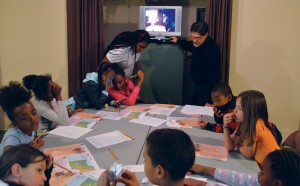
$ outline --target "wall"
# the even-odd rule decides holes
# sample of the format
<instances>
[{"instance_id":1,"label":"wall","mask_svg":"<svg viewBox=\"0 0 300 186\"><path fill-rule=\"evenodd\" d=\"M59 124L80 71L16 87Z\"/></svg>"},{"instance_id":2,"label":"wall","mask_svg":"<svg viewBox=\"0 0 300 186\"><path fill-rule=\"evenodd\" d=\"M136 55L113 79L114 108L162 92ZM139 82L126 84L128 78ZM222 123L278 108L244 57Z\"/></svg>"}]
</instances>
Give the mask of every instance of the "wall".
<instances>
[{"instance_id":1,"label":"wall","mask_svg":"<svg viewBox=\"0 0 300 186\"><path fill-rule=\"evenodd\" d=\"M233 1L233 17L231 41L230 68L229 80L235 94L248 89L255 89L264 93L266 97L269 111L270 120L277 124L285 137L291 132L300 128L300 82L299 84L300 75L299 71L300 67L300 56L299 47L300 39L299 35L300 31L300 26L299 21L300 13L299 9L300 5L300 1L296 0L283 1L279 0L264 0L266 1L254 0L250 1L246 0Z\"/></svg>"},{"instance_id":2,"label":"wall","mask_svg":"<svg viewBox=\"0 0 300 186\"><path fill-rule=\"evenodd\" d=\"M0 3L0 65L0 86L6 85L9 81L14 80L20 81L23 76L30 74L40 74L51 73L54 81L57 81L63 88L62 94L64 99L66 99L68 94L68 80L67 57L67 39L66 30L67 26L66 21L66 2L62 0L25 0L1 0ZM1 122L0 127L1 128L7 127L8 122L5 122L7 126L3 126L3 122Z\"/></svg>"}]
</instances>

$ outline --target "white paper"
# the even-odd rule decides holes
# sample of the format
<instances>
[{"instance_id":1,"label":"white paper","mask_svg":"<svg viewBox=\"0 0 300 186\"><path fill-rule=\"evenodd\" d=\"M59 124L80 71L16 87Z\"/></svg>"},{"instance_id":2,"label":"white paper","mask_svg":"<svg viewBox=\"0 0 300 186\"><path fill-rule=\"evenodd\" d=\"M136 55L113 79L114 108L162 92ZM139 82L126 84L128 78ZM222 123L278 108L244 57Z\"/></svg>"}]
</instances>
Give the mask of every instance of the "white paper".
<instances>
[{"instance_id":1,"label":"white paper","mask_svg":"<svg viewBox=\"0 0 300 186\"><path fill-rule=\"evenodd\" d=\"M88 141L97 148L101 148L116 144L121 143L123 142L133 140L122 133L123 132L118 131L114 131L112 132L111 132L103 134L90 137L86 138L87 142Z\"/></svg>"},{"instance_id":2,"label":"white paper","mask_svg":"<svg viewBox=\"0 0 300 186\"><path fill-rule=\"evenodd\" d=\"M122 119L122 117L120 113L118 112L101 111L98 111L97 114L100 114L105 116L102 118L106 119L113 120L118 120Z\"/></svg>"},{"instance_id":3,"label":"white paper","mask_svg":"<svg viewBox=\"0 0 300 186\"><path fill-rule=\"evenodd\" d=\"M76 139L91 131L92 129L85 128L72 126L61 126L49 131L49 133L54 134L60 136L66 137L74 139Z\"/></svg>"},{"instance_id":4,"label":"white paper","mask_svg":"<svg viewBox=\"0 0 300 186\"><path fill-rule=\"evenodd\" d=\"M164 123L165 121L166 123L166 120L152 117L146 116L143 117L138 119L135 119L131 120L128 122L132 122L134 123L146 125L156 127Z\"/></svg>"},{"instance_id":5,"label":"white paper","mask_svg":"<svg viewBox=\"0 0 300 186\"><path fill-rule=\"evenodd\" d=\"M213 107L208 107L189 105L185 105L181 111L181 113L187 114L190 115L203 115L214 116L214 114Z\"/></svg>"},{"instance_id":6,"label":"white paper","mask_svg":"<svg viewBox=\"0 0 300 186\"><path fill-rule=\"evenodd\" d=\"M69 121L69 125L80 127L85 128L92 128L97 122L97 120L93 119L82 119L70 118Z\"/></svg>"},{"instance_id":7,"label":"white paper","mask_svg":"<svg viewBox=\"0 0 300 186\"><path fill-rule=\"evenodd\" d=\"M144 172L144 164L140 164L142 165L125 165L125 169L130 171L133 172Z\"/></svg>"},{"instance_id":8,"label":"white paper","mask_svg":"<svg viewBox=\"0 0 300 186\"><path fill-rule=\"evenodd\" d=\"M197 176L190 175L186 175L185 178L189 178L201 181L207 182L207 178L201 177L201 175L195 175Z\"/></svg>"},{"instance_id":9,"label":"white paper","mask_svg":"<svg viewBox=\"0 0 300 186\"><path fill-rule=\"evenodd\" d=\"M176 109L175 107L175 109L171 108L172 109L168 108L156 107L152 107L151 111L148 113L153 114L168 116L172 114Z\"/></svg>"},{"instance_id":10,"label":"white paper","mask_svg":"<svg viewBox=\"0 0 300 186\"><path fill-rule=\"evenodd\" d=\"M176 121L180 119L184 119L186 117L168 117L166 124L167 127L174 128L181 128L181 125L176 122Z\"/></svg>"},{"instance_id":11,"label":"white paper","mask_svg":"<svg viewBox=\"0 0 300 186\"><path fill-rule=\"evenodd\" d=\"M93 185L97 185L98 178L96 177L91 176L83 174L77 174L65 185L68 186L72 186L77 185L75 186L91 185L91 186Z\"/></svg>"}]
</instances>

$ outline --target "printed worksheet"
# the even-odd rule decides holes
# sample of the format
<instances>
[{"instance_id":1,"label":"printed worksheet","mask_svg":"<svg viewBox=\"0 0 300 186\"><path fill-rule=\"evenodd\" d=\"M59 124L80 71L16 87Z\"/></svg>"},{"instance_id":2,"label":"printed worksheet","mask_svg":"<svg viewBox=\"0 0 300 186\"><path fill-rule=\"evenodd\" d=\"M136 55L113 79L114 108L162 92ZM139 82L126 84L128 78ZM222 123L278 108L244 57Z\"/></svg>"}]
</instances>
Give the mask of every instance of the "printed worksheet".
<instances>
[{"instance_id":1,"label":"printed worksheet","mask_svg":"<svg viewBox=\"0 0 300 186\"><path fill-rule=\"evenodd\" d=\"M168 116L172 114L176 109L177 108L172 108L156 107L152 107L151 112L150 110L149 114L154 114Z\"/></svg>"},{"instance_id":2,"label":"printed worksheet","mask_svg":"<svg viewBox=\"0 0 300 186\"><path fill-rule=\"evenodd\" d=\"M78 127L87 128L92 128L97 122L97 120L91 119L82 119L70 118L69 121L69 125Z\"/></svg>"},{"instance_id":3,"label":"printed worksheet","mask_svg":"<svg viewBox=\"0 0 300 186\"><path fill-rule=\"evenodd\" d=\"M182 108L181 113L189 115L199 116L203 115L214 116L214 114L213 107L200 106L190 105L186 105Z\"/></svg>"},{"instance_id":4,"label":"printed worksheet","mask_svg":"<svg viewBox=\"0 0 300 186\"><path fill-rule=\"evenodd\" d=\"M60 126L56 128L48 132L48 133L60 136L69 138L76 139L86 134L92 130L93 129L79 127L75 126Z\"/></svg>"},{"instance_id":5,"label":"printed worksheet","mask_svg":"<svg viewBox=\"0 0 300 186\"><path fill-rule=\"evenodd\" d=\"M70 118L81 119L93 119L97 121L98 122L100 121L103 116L103 115L91 113L83 112L79 112L77 113Z\"/></svg>"},{"instance_id":6,"label":"printed worksheet","mask_svg":"<svg viewBox=\"0 0 300 186\"><path fill-rule=\"evenodd\" d=\"M198 124L198 118L194 117L168 117L167 122L167 124L165 124L169 127L178 128L191 128L200 126Z\"/></svg>"},{"instance_id":7,"label":"printed worksheet","mask_svg":"<svg viewBox=\"0 0 300 186\"><path fill-rule=\"evenodd\" d=\"M159 126L165 122L166 122L166 120L152 117L148 116L144 116L144 117L137 119L130 120L129 122L131 122L139 124L151 126L155 127Z\"/></svg>"},{"instance_id":8,"label":"printed worksheet","mask_svg":"<svg viewBox=\"0 0 300 186\"><path fill-rule=\"evenodd\" d=\"M195 152L196 156L208 158L225 161L227 161L228 157L228 152L225 147L221 146L217 146L213 145L203 144L195 143Z\"/></svg>"}]
</instances>

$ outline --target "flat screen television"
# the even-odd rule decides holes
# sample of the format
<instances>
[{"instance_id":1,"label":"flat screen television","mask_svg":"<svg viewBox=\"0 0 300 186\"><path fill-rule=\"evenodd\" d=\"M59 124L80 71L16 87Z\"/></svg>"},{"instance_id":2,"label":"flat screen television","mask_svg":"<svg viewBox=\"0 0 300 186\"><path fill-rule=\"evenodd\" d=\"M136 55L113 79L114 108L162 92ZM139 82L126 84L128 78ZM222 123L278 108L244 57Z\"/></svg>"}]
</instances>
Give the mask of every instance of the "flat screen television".
<instances>
[{"instance_id":1,"label":"flat screen television","mask_svg":"<svg viewBox=\"0 0 300 186\"><path fill-rule=\"evenodd\" d=\"M161 38L173 36L181 36L181 32L182 12L182 7L180 6L140 6L139 13L139 29L144 29L149 32L150 36L157 38Z\"/></svg>"}]
</instances>

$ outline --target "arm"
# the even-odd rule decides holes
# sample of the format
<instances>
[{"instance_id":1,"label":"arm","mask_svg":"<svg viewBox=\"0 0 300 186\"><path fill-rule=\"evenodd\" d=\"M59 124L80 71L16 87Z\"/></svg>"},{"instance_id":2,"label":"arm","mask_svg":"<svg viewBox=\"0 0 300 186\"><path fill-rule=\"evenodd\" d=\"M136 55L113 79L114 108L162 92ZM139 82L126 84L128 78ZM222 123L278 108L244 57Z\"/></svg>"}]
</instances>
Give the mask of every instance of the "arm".
<instances>
[{"instance_id":1,"label":"arm","mask_svg":"<svg viewBox=\"0 0 300 186\"><path fill-rule=\"evenodd\" d=\"M245 143L239 147L239 150L244 157L251 159L254 157L255 153L256 146L256 142L255 142L250 146L248 146L248 143Z\"/></svg>"},{"instance_id":2,"label":"arm","mask_svg":"<svg viewBox=\"0 0 300 186\"><path fill-rule=\"evenodd\" d=\"M191 53L193 45L191 41L182 40L177 38L178 37L170 37L170 42L176 43L177 44L184 50L190 51Z\"/></svg>"},{"instance_id":3,"label":"arm","mask_svg":"<svg viewBox=\"0 0 300 186\"><path fill-rule=\"evenodd\" d=\"M230 185L250 185L257 186L261 185L258 183L258 174L243 173L225 169L220 168L216 168L214 174L214 178L223 182Z\"/></svg>"},{"instance_id":4,"label":"arm","mask_svg":"<svg viewBox=\"0 0 300 186\"><path fill-rule=\"evenodd\" d=\"M233 113L228 113L226 114L225 114L223 118L224 120L224 125L223 123L224 129L224 145L227 150L227 151L231 151L234 150L234 149L237 145L239 141L239 137L236 136L234 132L231 136L230 134L229 125L229 123L233 121Z\"/></svg>"},{"instance_id":5,"label":"arm","mask_svg":"<svg viewBox=\"0 0 300 186\"><path fill-rule=\"evenodd\" d=\"M141 70L141 65L140 60L138 60L135 65L136 65L136 69L137 71L141 71L142 69Z\"/></svg>"},{"instance_id":6,"label":"arm","mask_svg":"<svg viewBox=\"0 0 300 186\"><path fill-rule=\"evenodd\" d=\"M94 107L99 110L100 109L102 108L109 98L108 97L108 92L104 90L100 90L100 89L96 83L92 81L87 81L89 82L86 82L83 88L87 93L87 95L92 107Z\"/></svg>"},{"instance_id":7,"label":"arm","mask_svg":"<svg viewBox=\"0 0 300 186\"><path fill-rule=\"evenodd\" d=\"M207 130L219 133L222 133L223 132L223 128L222 125L218 124L214 124L206 121L202 119L200 119L198 120L198 124L201 128L205 128Z\"/></svg>"},{"instance_id":8,"label":"arm","mask_svg":"<svg viewBox=\"0 0 300 186\"><path fill-rule=\"evenodd\" d=\"M138 97L140 91L140 87L136 86L135 85L135 88L132 82L129 79L128 83L129 89L132 90L131 93L128 97L125 96L120 93L120 91L116 90L113 88L109 89L109 95L112 99L117 100L125 100L122 103L122 104L132 106L130 105L134 105ZM133 89L131 88L134 87L134 88Z\"/></svg>"}]
</instances>

